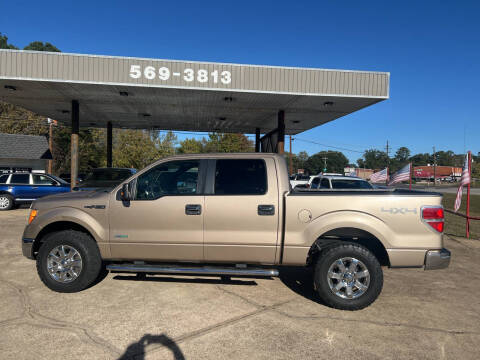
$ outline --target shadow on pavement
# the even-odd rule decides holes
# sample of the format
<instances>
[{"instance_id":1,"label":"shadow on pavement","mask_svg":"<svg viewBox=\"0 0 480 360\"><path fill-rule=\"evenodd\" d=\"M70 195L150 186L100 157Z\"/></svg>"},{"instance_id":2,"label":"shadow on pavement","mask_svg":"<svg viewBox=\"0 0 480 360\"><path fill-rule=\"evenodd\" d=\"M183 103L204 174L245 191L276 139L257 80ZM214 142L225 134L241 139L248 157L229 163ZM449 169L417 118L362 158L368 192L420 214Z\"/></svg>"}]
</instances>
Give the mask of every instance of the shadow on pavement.
<instances>
[{"instance_id":1,"label":"shadow on pavement","mask_svg":"<svg viewBox=\"0 0 480 360\"><path fill-rule=\"evenodd\" d=\"M112 278L115 280L140 281L165 282L185 283L208 284L218 284L239 285L256 286L257 282L250 280L240 280L236 279L234 280L230 279L202 278L182 278L154 275L156 276L147 276L125 275L116 275Z\"/></svg>"},{"instance_id":2,"label":"shadow on pavement","mask_svg":"<svg viewBox=\"0 0 480 360\"><path fill-rule=\"evenodd\" d=\"M315 291L313 285L313 273L310 269L303 267L286 267L280 269L280 273L279 277L283 284L287 286L291 290L301 296L312 301L320 304L324 304Z\"/></svg>"},{"instance_id":3,"label":"shadow on pavement","mask_svg":"<svg viewBox=\"0 0 480 360\"><path fill-rule=\"evenodd\" d=\"M129 359L141 360L145 359L146 349L148 345L156 344L160 344L169 349L173 354L175 360L184 360L185 358L181 350L175 341L174 341L164 334L158 335L145 334L138 342L133 343L128 346L124 353L117 360L131 360Z\"/></svg>"}]
</instances>

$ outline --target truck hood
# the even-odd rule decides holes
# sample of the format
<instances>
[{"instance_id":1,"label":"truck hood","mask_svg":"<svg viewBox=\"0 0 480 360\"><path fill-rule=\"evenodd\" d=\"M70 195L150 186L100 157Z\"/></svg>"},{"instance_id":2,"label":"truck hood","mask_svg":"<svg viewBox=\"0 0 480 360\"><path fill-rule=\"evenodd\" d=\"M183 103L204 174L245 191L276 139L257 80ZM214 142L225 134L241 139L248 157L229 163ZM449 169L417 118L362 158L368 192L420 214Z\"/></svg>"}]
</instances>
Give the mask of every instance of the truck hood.
<instances>
[{"instance_id":1,"label":"truck hood","mask_svg":"<svg viewBox=\"0 0 480 360\"><path fill-rule=\"evenodd\" d=\"M38 210L45 209L49 209L59 207L71 207L83 209L84 206L99 205L107 205L110 192L103 189L95 191L89 191L69 192L47 196L41 198L33 202L31 207Z\"/></svg>"}]
</instances>

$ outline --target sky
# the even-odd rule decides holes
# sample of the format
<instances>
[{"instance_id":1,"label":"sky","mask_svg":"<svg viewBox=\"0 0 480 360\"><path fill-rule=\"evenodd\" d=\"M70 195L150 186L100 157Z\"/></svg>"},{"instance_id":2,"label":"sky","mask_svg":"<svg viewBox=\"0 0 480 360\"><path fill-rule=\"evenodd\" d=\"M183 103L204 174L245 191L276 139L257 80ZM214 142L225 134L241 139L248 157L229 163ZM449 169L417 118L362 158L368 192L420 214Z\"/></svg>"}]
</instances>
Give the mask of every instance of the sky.
<instances>
[{"instance_id":1,"label":"sky","mask_svg":"<svg viewBox=\"0 0 480 360\"><path fill-rule=\"evenodd\" d=\"M293 143L293 152L305 151L311 155L319 151L342 147L346 156L354 163L364 150L372 148L384 150L388 139L391 157L400 146L406 146L414 153L432 152L433 145L438 150L452 150L458 154L470 149L475 154L480 151L480 120L479 116L480 94L480 2L476 1L295 1L133 1L19 1L0 0L0 32L9 37L9 42L21 48L33 41L49 41L64 52L170 59L337 69L383 71L390 72L390 99L298 135ZM179 134L180 140L188 135ZM305 140L330 146L318 145Z\"/></svg>"}]
</instances>

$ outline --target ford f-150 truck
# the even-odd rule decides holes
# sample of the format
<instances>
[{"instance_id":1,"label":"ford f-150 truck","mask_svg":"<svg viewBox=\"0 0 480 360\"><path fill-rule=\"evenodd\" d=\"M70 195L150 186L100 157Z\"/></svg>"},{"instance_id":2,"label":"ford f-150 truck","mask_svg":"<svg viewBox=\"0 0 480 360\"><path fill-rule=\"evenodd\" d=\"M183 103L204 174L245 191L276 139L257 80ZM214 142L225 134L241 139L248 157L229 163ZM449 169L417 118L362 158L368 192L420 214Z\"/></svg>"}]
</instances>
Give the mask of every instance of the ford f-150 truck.
<instances>
[{"instance_id":1,"label":"ford f-150 truck","mask_svg":"<svg viewBox=\"0 0 480 360\"><path fill-rule=\"evenodd\" d=\"M382 266L438 269L448 267L451 252L443 248L444 215L440 194L402 190L369 189L347 190L291 190L285 160L279 154L247 154L211 154L183 155L160 160L127 179L112 190L68 193L45 197L34 202L22 240L23 255L36 260L39 277L50 289L60 292L74 292L82 290L93 284L103 269L117 272L218 275L223 276L276 276L281 267L304 266L313 271L313 287L326 305L341 309L354 310L366 307L379 296L383 283Z\"/></svg>"}]
</instances>

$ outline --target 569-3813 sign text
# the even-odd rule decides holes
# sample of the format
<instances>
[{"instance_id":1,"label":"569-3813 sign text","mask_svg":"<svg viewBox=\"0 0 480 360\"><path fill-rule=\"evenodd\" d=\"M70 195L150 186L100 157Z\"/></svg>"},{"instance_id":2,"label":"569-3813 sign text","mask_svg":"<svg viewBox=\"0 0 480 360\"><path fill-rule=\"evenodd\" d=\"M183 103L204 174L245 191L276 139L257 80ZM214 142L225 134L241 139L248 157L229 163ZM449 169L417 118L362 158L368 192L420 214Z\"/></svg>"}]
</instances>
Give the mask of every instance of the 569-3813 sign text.
<instances>
[{"instance_id":1,"label":"569-3813 sign text","mask_svg":"<svg viewBox=\"0 0 480 360\"><path fill-rule=\"evenodd\" d=\"M133 79L138 79L143 77L148 80L161 79L159 80L165 81L177 77L186 82L194 82L205 83L211 80L214 84L221 83L225 85L230 84L232 80L231 72L225 70L223 71L215 70L209 73L209 71L205 69L200 69L196 71L190 68L186 68L181 72L172 72L169 68L164 66L157 69L153 66L147 66L143 68L139 65L131 65L129 76Z\"/></svg>"}]
</instances>

